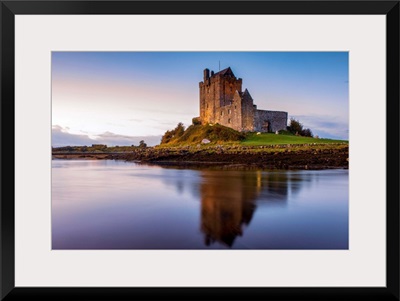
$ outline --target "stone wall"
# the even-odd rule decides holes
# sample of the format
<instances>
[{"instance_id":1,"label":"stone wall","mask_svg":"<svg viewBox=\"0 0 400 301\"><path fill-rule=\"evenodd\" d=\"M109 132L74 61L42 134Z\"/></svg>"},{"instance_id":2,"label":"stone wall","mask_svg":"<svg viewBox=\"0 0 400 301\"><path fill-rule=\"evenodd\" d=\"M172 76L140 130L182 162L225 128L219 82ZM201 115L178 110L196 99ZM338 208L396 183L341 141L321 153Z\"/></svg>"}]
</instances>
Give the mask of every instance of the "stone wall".
<instances>
[{"instance_id":1,"label":"stone wall","mask_svg":"<svg viewBox=\"0 0 400 301\"><path fill-rule=\"evenodd\" d=\"M275 132L281 130L286 130L287 124L288 112L275 111L259 110L255 110L254 127L254 131L261 132Z\"/></svg>"}]
</instances>

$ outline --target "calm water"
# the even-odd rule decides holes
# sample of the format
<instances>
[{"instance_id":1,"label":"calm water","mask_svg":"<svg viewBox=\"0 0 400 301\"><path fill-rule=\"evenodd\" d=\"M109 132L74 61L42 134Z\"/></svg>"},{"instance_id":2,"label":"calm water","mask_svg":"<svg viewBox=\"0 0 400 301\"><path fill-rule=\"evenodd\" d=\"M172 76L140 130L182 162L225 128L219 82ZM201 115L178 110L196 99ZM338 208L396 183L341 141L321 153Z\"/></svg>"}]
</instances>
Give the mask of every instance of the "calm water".
<instances>
[{"instance_id":1,"label":"calm water","mask_svg":"<svg viewBox=\"0 0 400 301\"><path fill-rule=\"evenodd\" d=\"M107 160L91 161L65 160L52 160L52 249L259 249L348 249L348 170L298 171L224 170L215 168L187 169L144 165L128 162Z\"/></svg>"}]
</instances>

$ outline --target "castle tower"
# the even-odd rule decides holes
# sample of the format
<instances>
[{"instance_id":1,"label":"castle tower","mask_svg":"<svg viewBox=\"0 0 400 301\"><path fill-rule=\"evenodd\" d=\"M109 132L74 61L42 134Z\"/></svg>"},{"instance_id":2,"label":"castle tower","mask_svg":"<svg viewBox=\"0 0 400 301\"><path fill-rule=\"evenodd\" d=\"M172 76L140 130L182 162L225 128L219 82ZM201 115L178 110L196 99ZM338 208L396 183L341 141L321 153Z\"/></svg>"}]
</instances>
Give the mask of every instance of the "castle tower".
<instances>
[{"instance_id":1,"label":"castle tower","mask_svg":"<svg viewBox=\"0 0 400 301\"><path fill-rule=\"evenodd\" d=\"M200 93L200 120L202 124L213 123L225 123L221 119L224 113L219 110L224 107L232 105L236 90L241 94L242 88L242 78L236 78L231 69L232 68L227 68L214 74L214 72L207 69L204 70L204 76L203 81L199 83ZM227 119L231 122L231 119Z\"/></svg>"},{"instance_id":2,"label":"castle tower","mask_svg":"<svg viewBox=\"0 0 400 301\"><path fill-rule=\"evenodd\" d=\"M219 124L236 130L242 132L250 132L254 131L261 132L274 132L286 129L287 123L288 113L280 111L259 110L254 103L253 99L248 90L242 91L242 79L235 76L230 67L216 73L207 69L204 70L203 77L203 81L199 83L200 97L200 117L196 117L196 122L200 121L203 124Z\"/></svg>"}]
</instances>

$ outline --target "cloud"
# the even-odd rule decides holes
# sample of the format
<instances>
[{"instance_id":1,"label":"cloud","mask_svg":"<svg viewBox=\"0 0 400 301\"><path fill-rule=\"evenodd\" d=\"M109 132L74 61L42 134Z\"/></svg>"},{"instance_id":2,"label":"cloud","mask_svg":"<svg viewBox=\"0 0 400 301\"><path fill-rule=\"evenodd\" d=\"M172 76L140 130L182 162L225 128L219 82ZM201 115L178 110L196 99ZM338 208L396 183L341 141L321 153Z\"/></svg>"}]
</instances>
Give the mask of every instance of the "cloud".
<instances>
[{"instance_id":1,"label":"cloud","mask_svg":"<svg viewBox=\"0 0 400 301\"><path fill-rule=\"evenodd\" d=\"M132 118L127 120L133 122L138 123L142 123L143 121L143 119L136 118Z\"/></svg>"},{"instance_id":2,"label":"cloud","mask_svg":"<svg viewBox=\"0 0 400 301\"><path fill-rule=\"evenodd\" d=\"M96 140L91 139L88 135L70 134L68 131L68 127L64 128L58 125L54 125L53 127L52 125L52 146L56 147L61 146L67 146L86 145L90 145L97 142L96 141Z\"/></svg>"},{"instance_id":3,"label":"cloud","mask_svg":"<svg viewBox=\"0 0 400 301\"><path fill-rule=\"evenodd\" d=\"M341 139L348 140L349 134L349 127L348 120L341 120L335 116L331 116L299 115L294 115L290 117L292 117L299 121L303 126L305 128L309 128L315 136L317 134L320 138Z\"/></svg>"},{"instance_id":4,"label":"cloud","mask_svg":"<svg viewBox=\"0 0 400 301\"><path fill-rule=\"evenodd\" d=\"M139 145L140 140L144 140L148 146L153 146L159 144L161 140L161 136L135 136L121 135L110 132L105 132L101 134L93 135L90 137L87 135L69 133L68 128L66 127L62 127L58 125L54 125L52 128L52 147L69 146L79 146L95 144L105 144L109 146L113 146L117 145L122 146L135 145Z\"/></svg>"},{"instance_id":5,"label":"cloud","mask_svg":"<svg viewBox=\"0 0 400 301\"><path fill-rule=\"evenodd\" d=\"M96 143L106 144L111 146L112 145L138 145L141 140L145 141L147 145L152 146L159 144L161 140L161 136L135 136L121 135L110 132L109 133L108 131L103 133L96 136L96 141L99 141Z\"/></svg>"}]
</instances>

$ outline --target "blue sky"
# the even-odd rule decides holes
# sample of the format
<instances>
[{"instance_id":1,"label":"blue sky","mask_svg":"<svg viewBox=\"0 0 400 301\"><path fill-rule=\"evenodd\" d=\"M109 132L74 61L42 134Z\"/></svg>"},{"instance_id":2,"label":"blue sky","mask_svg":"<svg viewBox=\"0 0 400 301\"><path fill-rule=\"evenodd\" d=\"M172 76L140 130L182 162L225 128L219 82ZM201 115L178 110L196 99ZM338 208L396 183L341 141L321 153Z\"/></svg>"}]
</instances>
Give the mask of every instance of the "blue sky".
<instances>
[{"instance_id":1,"label":"blue sky","mask_svg":"<svg viewBox=\"0 0 400 301\"><path fill-rule=\"evenodd\" d=\"M52 52L52 146L73 145L89 145L93 143L104 143L108 145L137 145L142 138L150 145L158 144L165 131L175 127L179 121L189 126L193 117L199 116L199 83L202 79L205 67L215 71L230 67L236 76L243 79L243 89L247 88L252 96L258 109L287 111L290 117L296 118L306 127L311 129L314 135L327 138L348 139L349 106L348 91L348 52Z\"/></svg>"}]
</instances>

